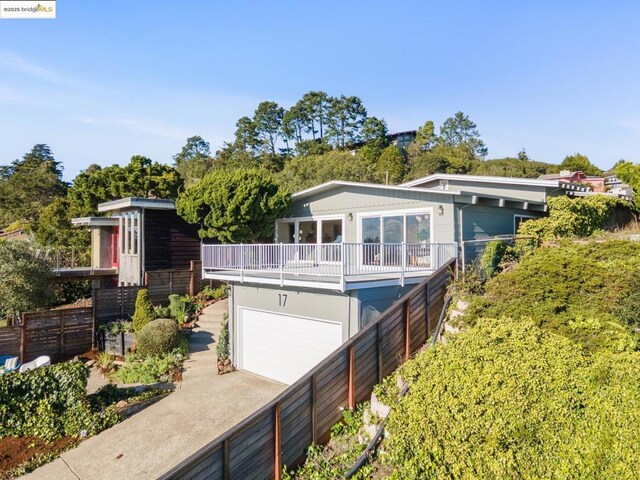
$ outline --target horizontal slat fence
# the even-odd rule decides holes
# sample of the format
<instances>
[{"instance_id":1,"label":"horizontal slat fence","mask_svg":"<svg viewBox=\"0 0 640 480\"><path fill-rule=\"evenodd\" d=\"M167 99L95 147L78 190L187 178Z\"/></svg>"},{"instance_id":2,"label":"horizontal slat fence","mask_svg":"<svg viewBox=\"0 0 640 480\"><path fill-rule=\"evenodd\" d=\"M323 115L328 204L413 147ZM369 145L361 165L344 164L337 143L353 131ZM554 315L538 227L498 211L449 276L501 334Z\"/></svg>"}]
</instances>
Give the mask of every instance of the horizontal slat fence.
<instances>
[{"instance_id":1,"label":"horizontal slat fence","mask_svg":"<svg viewBox=\"0 0 640 480\"><path fill-rule=\"evenodd\" d=\"M21 363L25 363L43 355L49 356L52 361L61 361L91 350L94 336L93 307L77 307L71 308L38 312L27 312L22 315L22 322L21 326L4 327L0 328L0 354L20 357Z\"/></svg>"},{"instance_id":2,"label":"horizontal slat fence","mask_svg":"<svg viewBox=\"0 0 640 480\"><path fill-rule=\"evenodd\" d=\"M135 310L135 303L138 292L142 289L147 288L149 292L149 298L152 304L165 306L169 303L168 298L169 294L193 295L199 291L206 285L210 285L210 280L201 280L201 261L192 261L189 270L157 270L145 272L145 286L130 286L101 288L93 290L93 299L95 310L96 322L99 324L119 318L124 318L132 316Z\"/></svg>"},{"instance_id":3,"label":"horizontal slat fence","mask_svg":"<svg viewBox=\"0 0 640 480\"><path fill-rule=\"evenodd\" d=\"M370 398L373 387L423 345L435 329L452 273L457 266L453 259L412 290L302 378L288 388L274 400L163 475L161 479L279 479L283 465L294 466L304 461L305 452L312 442L324 443L329 439L331 426L340 420L342 411Z\"/></svg>"},{"instance_id":4,"label":"horizontal slat fence","mask_svg":"<svg viewBox=\"0 0 640 480\"><path fill-rule=\"evenodd\" d=\"M20 357L21 355L21 346L22 326L8 326L6 327L0 327L0 355L6 355Z\"/></svg>"}]
</instances>

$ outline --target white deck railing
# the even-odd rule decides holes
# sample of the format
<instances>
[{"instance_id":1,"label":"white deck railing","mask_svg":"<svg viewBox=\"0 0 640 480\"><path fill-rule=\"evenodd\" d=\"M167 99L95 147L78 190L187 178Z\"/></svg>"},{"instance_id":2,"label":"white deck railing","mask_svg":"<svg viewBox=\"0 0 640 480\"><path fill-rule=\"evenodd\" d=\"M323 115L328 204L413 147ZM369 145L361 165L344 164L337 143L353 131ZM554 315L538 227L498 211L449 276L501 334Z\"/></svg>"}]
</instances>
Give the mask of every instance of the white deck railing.
<instances>
[{"instance_id":1,"label":"white deck railing","mask_svg":"<svg viewBox=\"0 0 640 480\"><path fill-rule=\"evenodd\" d=\"M241 282L247 277L273 280L277 279L280 284L285 284L287 279L304 280L343 284L348 281L365 280L380 278L398 278L403 285L405 276L418 276L435 270L457 255L457 243L410 244L406 243L389 244L357 243L341 243L339 244L263 244L241 245L202 245L202 259L203 277L225 279L240 277Z\"/></svg>"}]
</instances>

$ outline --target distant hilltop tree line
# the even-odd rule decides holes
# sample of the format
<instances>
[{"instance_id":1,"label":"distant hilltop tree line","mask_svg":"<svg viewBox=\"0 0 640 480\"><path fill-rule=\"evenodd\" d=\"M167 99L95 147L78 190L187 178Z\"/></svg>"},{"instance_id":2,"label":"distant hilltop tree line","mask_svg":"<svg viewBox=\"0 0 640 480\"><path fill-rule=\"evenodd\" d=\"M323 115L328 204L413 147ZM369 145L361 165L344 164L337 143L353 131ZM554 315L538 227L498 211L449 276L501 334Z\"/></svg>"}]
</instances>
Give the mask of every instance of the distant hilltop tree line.
<instances>
[{"instance_id":1,"label":"distant hilltop tree line","mask_svg":"<svg viewBox=\"0 0 640 480\"><path fill-rule=\"evenodd\" d=\"M405 147L392 144L385 120L369 114L361 99L355 96L330 96L324 92L310 91L287 110L273 101L260 102L252 115L238 119L233 140L226 143L217 152L212 152L209 143L197 135L188 138L183 148L174 157L172 166L162 164L140 155L133 156L128 164L103 167L91 164L68 184L62 180L62 166L46 144L37 144L22 158L0 167L0 229L7 231L20 228L30 231L40 245L88 249L89 241L88 231L71 228L71 218L96 215L98 203L128 196L180 199L177 209L192 222L204 223L203 211L208 211L209 221L220 221L233 230L233 223L247 220L232 218L224 211L225 218L211 219L216 205L202 208L213 185L226 189L235 182L234 171L245 181L269 186L261 190L273 196L275 189L290 193L331 180L339 180L394 184L438 172L535 178L542 174L553 173L563 170L580 170L591 176L603 173L582 154L568 155L559 165L531 160L524 149L513 157L487 160L488 150L475 123L464 112L457 112L438 127L430 119L418 128L413 142ZM613 169L621 179L634 187L640 186L640 166L621 160ZM263 212L259 218L264 223L287 206L283 199L272 212ZM234 240L227 232L217 233L204 224L203 235ZM238 203L254 201L248 192ZM258 228L252 235L264 236ZM229 194L242 195L237 189Z\"/></svg>"}]
</instances>

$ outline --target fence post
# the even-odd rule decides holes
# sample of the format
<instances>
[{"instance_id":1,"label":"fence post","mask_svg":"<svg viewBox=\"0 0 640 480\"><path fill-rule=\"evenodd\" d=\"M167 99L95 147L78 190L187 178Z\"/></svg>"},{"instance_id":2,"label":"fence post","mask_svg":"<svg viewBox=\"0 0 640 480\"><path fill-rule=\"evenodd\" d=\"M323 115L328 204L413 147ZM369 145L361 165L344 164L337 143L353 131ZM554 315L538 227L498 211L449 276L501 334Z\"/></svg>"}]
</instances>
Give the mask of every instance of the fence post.
<instances>
[{"instance_id":1,"label":"fence post","mask_svg":"<svg viewBox=\"0 0 640 480\"><path fill-rule=\"evenodd\" d=\"M382 334L381 321L377 321L377 357L378 383L381 383L383 379L383 366L382 343Z\"/></svg>"},{"instance_id":2,"label":"fence post","mask_svg":"<svg viewBox=\"0 0 640 480\"><path fill-rule=\"evenodd\" d=\"M173 271L169 271L169 290L170 294L172 294L174 293L173 288Z\"/></svg>"},{"instance_id":3,"label":"fence post","mask_svg":"<svg viewBox=\"0 0 640 480\"><path fill-rule=\"evenodd\" d=\"M96 348L96 333L97 323L98 301L98 289L94 288L92 291L92 315L93 319L92 332L92 349Z\"/></svg>"},{"instance_id":4,"label":"fence post","mask_svg":"<svg viewBox=\"0 0 640 480\"><path fill-rule=\"evenodd\" d=\"M229 480L230 476L229 452L229 439L228 437L223 440L223 480Z\"/></svg>"},{"instance_id":5,"label":"fence post","mask_svg":"<svg viewBox=\"0 0 640 480\"><path fill-rule=\"evenodd\" d=\"M189 291L189 295L194 297L195 293L195 263L192 259L190 262L190 276Z\"/></svg>"},{"instance_id":6,"label":"fence post","mask_svg":"<svg viewBox=\"0 0 640 480\"><path fill-rule=\"evenodd\" d=\"M27 322L28 318L26 313L22 313L21 332L21 337L20 354L20 358L21 364L24 364L26 359L26 346L27 340L26 336Z\"/></svg>"},{"instance_id":7,"label":"fence post","mask_svg":"<svg viewBox=\"0 0 640 480\"><path fill-rule=\"evenodd\" d=\"M348 407L350 410L354 410L356 401L355 396L355 350L353 342L348 349L349 366L348 377Z\"/></svg>"},{"instance_id":8,"label":"fence post","mask_svg":"<svg viewBox=\"0 0 640 480\"><path fill-rule=\"evenodd\" d=\"M119 287L120 293L119 297L120 303L120 318L124 318L124 309L125 299L124 294L125 296L124 288L126 287Z\"/></svg>"},{"instance_id":9,"label":"fence post","mask_svg":"<svg viewBox=\"0 0 640 480\"><path fill-rule=\"evenodd\" d=\"M280 480L281 478L282 465L281 450L282 445L281 430L281 408L279 403L274 404L274 455L274 476L275 480Z\"/></svg>"},{"instance_id":10,"label":"fence post","mask_svg":"<svg viewBox=\"0 0 640 480\"><path fill-rule=\"evenodd\" d=\"M59 355L58 359L60 359L64 358L65 345L64 338L64 316L61 312L60 314L59 323L60 332L59 347Z\"/></svg>"},{"instance_id":11,"label":"fence post","mask_svg":"<svg viewBox=\"0 0 640 480\"><path fill-rule=\"evenodd\" d=\"M426 337L425 338L425 342L427 341L430 335L430 307L429 302L431 281L429 279L425 286L425 333Z\"/></svg>"},{"instance_id":12,"label":"fence post","mask_svg":"<svg viewBox=\"0 0 640 480\"><path fill-rule=\"evenodd\" d=\"M317 444L317 381L316 374L313 374L311 378L311 408L312 416L311 420L312 428L312 442Z\"/></svg>"},{"instance_id":13,"label":"fence post","mask_svg":"<svg viewBox=\"0 0 640 480\"><path fill-rule=\"evenodd\" d=\"M410 299L405 301L403 305L405 325L405 361L408 360L411 354L411 314Z\"/></svg>"}]
</instances>

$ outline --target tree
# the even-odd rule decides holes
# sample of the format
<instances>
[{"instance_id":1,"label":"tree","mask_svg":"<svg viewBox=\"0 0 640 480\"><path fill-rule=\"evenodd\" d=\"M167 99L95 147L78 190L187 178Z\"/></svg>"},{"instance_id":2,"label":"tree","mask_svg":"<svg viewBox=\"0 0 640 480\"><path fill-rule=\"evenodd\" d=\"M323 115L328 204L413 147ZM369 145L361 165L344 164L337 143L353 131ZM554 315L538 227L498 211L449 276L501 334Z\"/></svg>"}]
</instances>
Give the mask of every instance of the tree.
<instances>
[{"instance_id":1,"label":"tree","mask_svg":"<svg viewBox=\"0 0 640 480\"><path fill-rule=\"evenodd\" d=\"M133 156L129 164L124 167L118 165L102 168L96 165L91 166L75 178L69 190L69 197L70 213L74 216L88 216L97 214L97 204L125 197L160 198L176 198L183 182L177 171L172 167L155 162L144 156Z\"/></svg>"},{"instance_id":2,"label":"tree","mask_svg":"<svg viewBox=\"0 0 640 480\"><path fill-rule=\"evenodd\" d=\"M614 172L617 177L624 182L633 188L637 195L640 191L640 164L635 164L631 162L620 160L614 167Z\"/></svg>"},{"instance_id":3,"label":"tree","mask_svg":"<svg viewBox=\"0 0 640 480\"><path fill-rule=\"evenodd\" d=\"M379 182L387 184L396 184L401 182L404 176L405 170L405 161L403 156L397 147L391 145L383 150L377 162L376 169L376 177Z\"/></svg>"},{"instance_id":4,"label":"tree","mask_svg":"<svg viewBox=\"0 0 640 480\"><path fill-rule=\"evenodd\" d=\"M574 155L570 155L565 157L560 166L562 170L568 170L572 172L581 171L587 175L597 176L602 175L603 172L589 161L588 157L579 153L575 153Z\"/></svg>"},{"instance_id":5,"label":"tree","mask_svg":"<svg viewBox=\"0 0 640 480\"><path fill-rule=\"evenodd\" d=\"M476 163L472 173L476 175L499 176L510 177L537 178L541 175L559 171L559 167L556 165L540 162L533 161L522 157L520 152L517 158L506 157L508 158L486 160L481 162Z\"/></svg>"},{"instance_id":6,"label":"tree","mask_svg":"<svg viewBox=\"0 0 640 480\"><path fill-rule=\"evenodd\" d=\"M252 122L255 126L255 132L260 144L262 150L267 152L272 155L276 155L276 146L278 142L283 136L283 126L284 109L275 102L267 101L260 103L257 108Z\"/></svg>"},{"instance_id":7,"label":"tree","mask_svg":"<svg viewBox=\"0 0 640 480\"><path fill-rule=\"evenodd\" d=\"M37 258L28 243L20 241L0 241L0 295L0 313L16 315L22 312L44 308L50 305L52 297L49 285L50 270L47 264L41 259Z\"/></svg>"},{"instance_id":8,"label":"tree","mask_svg":"<svg viewBox=\"0 0 640 480\"><path fill-rule=\"evenodd\" d=\"M344 148L350 144L355 143L362 140L362 129L367 116L367 112L362 102L358 97L353 96L347 97L343 95L332 100L331 107L329 111L328 124L328 130L327 134L331 142L338 148Z\"/></svg>"},{"instance_id":9,"label":"tree","mask_svg":"<svg viewBox=\"0 0 640 480\"><path fill-rule=\"evenodd\" d=\"M295 192L333 180L361 182L371 182L376 181L375 172L375 165L379 154L371 147L364 146L354 157L350 152L333 150L319 155L298 156L287 161L282 171L277 176L278 182L288 191Z\"/></svg>"},{"instance_id":10,"label":"tree","mask_svg":"<svg viewBox=\"0 0 640 480\"><path fill-rule=\"evenodd\" d=\"M410 156L417 156L421 153L429 150L433 148L437 141L437 137L435 133L435 127L433 121L429 120L425 122L425 124L417 129L416 133L416 137L407 150Z\"/></svg>"},{"instance_id":11,"label":"tree","mask_svg":"<svg viewBox=\"0 0 640 480\"><path fill-rule=\"evenodd\" d=\"M477 126L467 115L459 111L454 116L447 119L440 128L440 133L439 140L444 146L455 147L461 145L467 145L474 154L479 157L485 157L489 151L481 139Z\"/></svg>"},{"instance_id":12,"label":"tree","mask_svg":"<svg viewBox=\"0 0 640 480\"><path fill-rule=\"evenodd\" d=\"M380 148L384 148L388 146L389 143L388 138L388 129L385 121L373 116L368 118L363 122L362 133L363 140L368 145Z\"/></svg>"},{"instance_id":13,"label":"tree","mask_svg":"<svg viewBox=\"0 0 640 480\"><path fill-rule=\"evenodd\" d=\"M181 193L176 203L177 211L187 222L202 225L199 233L202 238L213 238L225 243L244 243L265 240L273 236L273 227L275 220L288 212L291 200L290 194L278 186L272 174L264 170L256 169L239 169L234 171L213 171L198 183L190 187Z\"/></svg>"},{"instance_id":14,"label":"tree","mask_svg":"<svg viewBox=\"0 0 640 480\"><path fill-rule=\"evenodd\" d=\"M0 167L0 225L5 225L18 220L29 222L36 220L41 210L57 198L66 194L67 186L62 180L62 168L60 162L56 161L49 147L43 144L37 144L20 160L16 160L8 166Z\"/></svg>"},{"instance_id":15,"label":"tree","mask_svg":"<svg viewBox=\"0 0 640 480\"><path fill-rule=\"evenodd\" d=\"M41 211L40 215L37 221L32 224L32 227L36 242L40 245L45 246L52 246L62 248L73 248L80 255L88 252L90 245L89 230L82 228L74 228L71 222L73 216L68 197L59 197Z\"/></svg>"},{"instance_id":16,"label":"tree","mask_svg":"<svg viewBox=\"0 0 640 480\"><path fill-rule=\"evenodd\" d=\"M187 141L181 152L173 156L176 170L184 180L185 186L189 186L197 182L206 175L206 173L214 166L214 160L211 156L210 145L199 136L191 136Z\"/></svg>"},{"instance_id":17,"label":"tree","mask_svg":"<svg viewBox=\"0 0 640 480\"><path fill-rule=\"evenodd\" d=\"M332 103L334 99L328 96L325 92L319 91L311 91L306 93L296 105L303 114L303 118L307 120L306 132L311 133L314 140L318 138L322 139L325 134L324 128L329 119Z\"/></svg>"}]
</instances>

